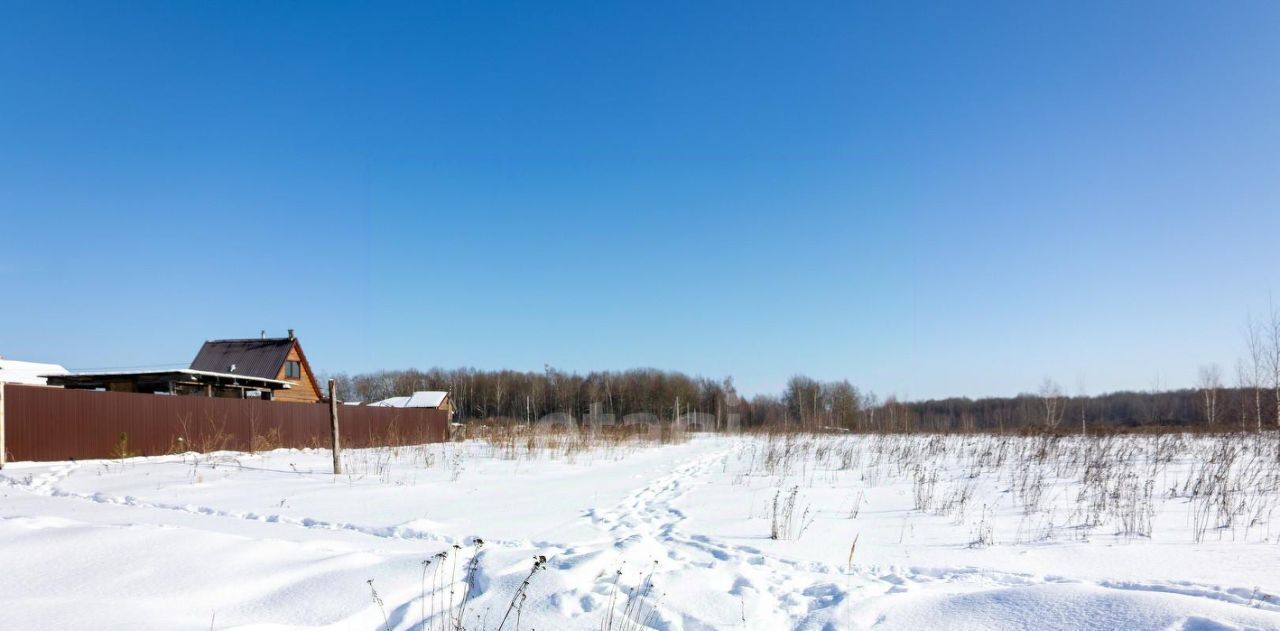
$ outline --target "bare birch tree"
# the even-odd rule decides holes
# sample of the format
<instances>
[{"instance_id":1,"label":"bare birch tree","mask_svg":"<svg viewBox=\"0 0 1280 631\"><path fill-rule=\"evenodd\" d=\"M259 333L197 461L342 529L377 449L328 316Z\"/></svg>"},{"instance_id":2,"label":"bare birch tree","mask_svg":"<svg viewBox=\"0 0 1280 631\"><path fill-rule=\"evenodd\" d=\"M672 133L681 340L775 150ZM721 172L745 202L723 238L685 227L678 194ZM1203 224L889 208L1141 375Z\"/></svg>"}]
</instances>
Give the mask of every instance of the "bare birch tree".
<instances>
[{"instance_id":1,"label":"bare birch tree","mask_svg":"<svg viewBox=\"0 0 1280 631\"><path fill-rule=\"evenodd\" d=\"M1252 382L1248 362L1241 358L1237 358L1235 369L1235 394L1233 398L1237 403L1241 431L1247 431L1251 405L1248 401L1248 392L1255 386Z\"/></svg>"},{"instance_id":2,"label":"bare birch tree","mask_svg":"<svg viewBox=\"0 0 1280 631\"><path fill-rule=\"evenodd\" d=\"M1208 425L1213 426L1217 420L1217 395L1222 386L1221 368L1216 363L1199 366L1198 375L1198 384L1201 391L1204 403L1205 417Z\"/></svg>"},{"instance_id":3,"label":"bare birch tree","mask_svg":"<svg viewBox=\"0 0 1280 631\"><path fill-rule=\"evenodd\" d=\"M1047 429L1054 429L1061 422L1064 407L1062 403L1063 393L1061 386L1047 376L1042 383L1039 392L1044 414L1044 424Z\"/></svg>"},{"instance_id":4,"label":"bare birch tree","mask_svg":"<svg viewBox=\"0 0 1280 631\"><path fill-rule=\"evenodd\" d=\"M1274 395L1275 409L1275 422L1278 429L1280 429L1280 314L1273 302L1269 305L1270 309L1269 317L1266 328L1265 366L1270 385Z\"/></svg>"},{"instance_id":5,"label":"bare birch tree","mask_svg":"<svg viewBox=\"0 0 1280 631\"><path fill-rule=\"evenodd\" d=\"M1245 340L1246 356L1241 364L1243 375L1242 386L1251 389L1254 395L1255 418L1258 432L1262 430L1263 423L1262 418L1261 390L1264 376L1267 356L1262 324L1255 321L1251 315L1246 318L1244 334Z\"/></svg>"}]
</instances>

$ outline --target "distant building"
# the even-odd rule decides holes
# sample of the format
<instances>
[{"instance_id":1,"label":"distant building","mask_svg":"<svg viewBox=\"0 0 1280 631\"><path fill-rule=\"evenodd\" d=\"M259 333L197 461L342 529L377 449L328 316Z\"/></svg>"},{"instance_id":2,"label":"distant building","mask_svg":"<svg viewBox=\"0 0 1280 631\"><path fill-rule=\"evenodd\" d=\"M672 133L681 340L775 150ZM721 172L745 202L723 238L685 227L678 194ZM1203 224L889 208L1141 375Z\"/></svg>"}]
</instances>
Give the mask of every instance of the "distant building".
<instances>
[{"instance_id":1,"label":"distant building","mask_svg":"<svg viewBox=\"0 0 1280 631\"><path fill-rule=\"evenodd\" d=\"M194 370L280 381L289 384L288 389L275 391L272 398L281 401L304 402L319 402L323 397L304 352L291 328L285 338L233 339L206 341L189 367Z\"/></svg>"},{"instance_id":2,"label":"distant building","mask_svg":"<svg viewBox=\"0 0 1280 631\"><path fill-rule=\"evenodd\" d=\"M447 391L418 391L409 396L401 396L393 397L369 404L376 407L412 408L440 409L447 411L452 419L454 409L452 401Z\"/></svg>"},{"instance_id":3,"label":"distant building","mask_svg":"<svg viewBox=\"0 0 1280 631\"><path fill-rule=\"evenodd\" d=\"M291 328L287 337L279 338L236 339L206 341L188 368L135 371L114 371L69 373L58 365L43 371L48 377L47 384L72 389L86 389L116 392L239 398L302 402L318 402L323 398L302 349Z\"/></svg>"},{"instance_id":4,"label":"distant building","mask_svg":"<svg viewBox=\"0 0 1280 631\"><path fill-rule=\"evenodd\" d=\"M47 376L68 374L68 370L62 366L57 364L20 361L0 358L0 382L25 385L47 385Z\"/></svg>"}]
</instances>

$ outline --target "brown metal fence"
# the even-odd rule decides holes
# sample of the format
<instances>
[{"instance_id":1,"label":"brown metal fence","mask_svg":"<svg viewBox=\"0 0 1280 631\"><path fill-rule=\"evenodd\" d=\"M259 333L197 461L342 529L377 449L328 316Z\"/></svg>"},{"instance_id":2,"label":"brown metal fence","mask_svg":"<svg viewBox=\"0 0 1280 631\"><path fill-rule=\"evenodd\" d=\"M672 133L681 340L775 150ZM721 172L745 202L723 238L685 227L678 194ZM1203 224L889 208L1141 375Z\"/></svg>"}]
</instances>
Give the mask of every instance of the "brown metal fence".
<instances>
[{"instance_id":1,"label":"brown metal fence","mask_svg":"<svg viewBox=\"0 0 1280 631\"><path fill-rule=\"evenodd\" d=\"M126 455L152 455L190 451L244 450L283 447L330 447L329 405L251 400L90 391L7 384L4 389L4 422L7 451L11 461L45 461L120 457ZM420 444L447 440L449 426L447 412L432 409L386 408L341 405L338 410L343 448Z\"/></svg>"}]
</instances>

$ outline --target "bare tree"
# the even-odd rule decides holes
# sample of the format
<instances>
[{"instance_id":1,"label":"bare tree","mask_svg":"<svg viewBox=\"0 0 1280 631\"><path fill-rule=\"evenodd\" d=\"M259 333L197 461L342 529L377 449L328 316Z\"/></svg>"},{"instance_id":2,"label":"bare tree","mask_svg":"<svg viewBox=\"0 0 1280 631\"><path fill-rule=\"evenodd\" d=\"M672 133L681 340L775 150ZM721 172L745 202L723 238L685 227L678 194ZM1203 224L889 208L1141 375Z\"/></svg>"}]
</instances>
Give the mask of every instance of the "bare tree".
<instances>
[{"instance_id":1,"label":"bare tree","mask_svg":"<svg viewBox=\"0 0 1280 631\"><path fill-rule=\"evenodd\" d=\"M1275 421L1278 429L1280 426L1280 314L1273 301L1270 306L1269 320L1266 324L1266 332L1265 363L1269 384L1274 392L1275 410Z\"/></svg>"},{"instance_id":2,"label":"bare tree","mask_svg":"<svg viewBox=\"0 0 1280 631\"><path fill-rule=\"evenodd\" d=\"M1248 392L1253 389L1255 385L1252 380L1248 362L1242 358L1237 358L1235 369L1236 376L1235 383L1236 387L1233 399L1237 402L1241 432L1247 430L1251 406L1248 401Z\"/></svg>"},{"instance_id":3,"label":"bare tree","mask_svg":"<svg viewBox=\"0 0 1280 631\"><path fill-rule=\"evenodd\" d=\"M1163 398L1158 395L1164 389L1162 375L1158 371L1153 380L1149 393L1147 409L1148 416L1146 422L1150 425L1156 425L1166 419L1166 411L1167 405Z\"/></svg>"},{"instance_id":4,"label":"bare tree","mask_svg":"<svg viewBox=\"0 0 1280 631\"><path fill-rule=\"evenodd\" d=\"M1198 373L1198 384L1204 401L1205 417L1208 425L1213 426L1217 420L1217 395L1222 386L1221 368L1215 363L1200 366Z\"/></svg>"},{"instance_id":5,"label":"bare tree","mask_svg":"<svg viewBox=\"0 0 1280 631\"><path fill-rule=\"evenodd\" d=\"M1063 393L1061 386L1047 376L1042 383L1039 392L1044 413L1044 424L1046 428L1051 429L1056 428L1061 421L1064 407L1062 403Z\"/></svg>"},{"instance_id":6,"label":"bare tree","mask_svg":"<svg viewBox=\"0 0 1280 631\"><path fill-rule=\"evenodd\" d=\"M1080 417L1082 436L1087 434L1087 404L1089 400L1083 375L1077 375L1077 392L1080 403Z\"/></svg>"},{"instance_id":7,"label":"bare tree","mask_svg":"<svg viewBox=\"0 0 1280 631\"><path fill-rule=\"evenodd\" d=\"M876 415L877 408L881 407L881 403L877 396L874 392L868 392L864 397L861 406L866 412L866 416L860 415L860 424L859 431L865 432L869 429L875 429L877 420Z\"/></svg>"},{"instance_id":8,"label":"bare tree","mask_svg":"<svg viewBox=\"0 0 1280 631\"><path fill-rule=\"evenodd\" d=\"M1265 372L1267 351L1264 341L1263 328L1261 323L1255 321L1251 315L1246 318L1244 334L1246 351L1246 357L1240 364L1242 386L1253 390L1254 396L1255 417L1258 431L1262 430L1262 417L1261 388Z\"/></svg>"}]
</instances>

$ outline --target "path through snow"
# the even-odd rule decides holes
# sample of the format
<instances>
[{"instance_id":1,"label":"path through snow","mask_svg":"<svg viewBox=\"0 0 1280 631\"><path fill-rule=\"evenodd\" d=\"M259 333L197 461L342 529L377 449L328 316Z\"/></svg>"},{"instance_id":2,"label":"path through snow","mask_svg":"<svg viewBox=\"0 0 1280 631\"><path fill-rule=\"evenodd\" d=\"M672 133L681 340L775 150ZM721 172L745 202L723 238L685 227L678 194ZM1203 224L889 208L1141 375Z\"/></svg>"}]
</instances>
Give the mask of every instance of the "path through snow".
<instances>
[{"instance_id":1,"label":"path through snow","mask_svg":"<svg viewBox=\"0 0 1280 631\"><path fill-rule=\"evenodd\" d=\"M905 489L834 475L803 487L801 502L813 502L814 523L797 540L769 540L768 503L789 481L755 475L744 465L755 447L747 439L699 438L692 442L570 462L501 460L479 446L437 446L430 468L406 454L337 480L323 473L326 453L286 451L210 459L172 457L113 462L17 464L0 473L0 556L7 570L0 578L1 628L200 629L373 629L386 625L396 629L438 628L445 621L436 604L462 595L459 586L426 581L421 562L449 549L454 577L470 557L474 537L485 538L465 622L473 628L495 628L538 554L548 556L548 569L534 577L519 614L524 629L620 628L625 620L664 630L739 629L998 629L1280 629L1276 544L1165 545L1155 540L1122 546L1110 541L974 549L915 531L945 533L943 525L913 514ZM856 520L841 516L848 493L874 488L881 492ZM1225 584L1193 569L1199 562L1237 579ZM1148 566L1097 567L1106 554ZM854 534L860 538L858 555L851 568L846 557ZM465 461L465 472L458 476L440 462ZM384 605L372 600L370 578Z\"/></svg>"}]
</instances>

